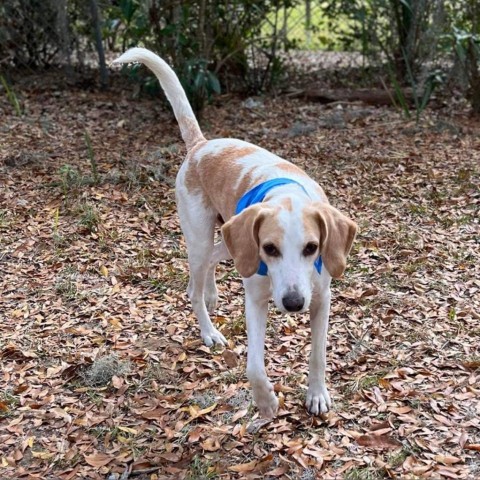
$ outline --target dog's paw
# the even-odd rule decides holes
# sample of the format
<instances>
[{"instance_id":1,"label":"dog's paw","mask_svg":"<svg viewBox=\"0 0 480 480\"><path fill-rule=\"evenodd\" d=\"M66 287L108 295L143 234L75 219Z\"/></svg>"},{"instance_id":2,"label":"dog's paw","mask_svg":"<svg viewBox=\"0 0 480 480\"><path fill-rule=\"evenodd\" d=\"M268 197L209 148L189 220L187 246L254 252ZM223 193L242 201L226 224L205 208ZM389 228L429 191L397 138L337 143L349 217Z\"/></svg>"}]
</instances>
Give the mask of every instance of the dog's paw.
<instances>
[{"instance_id":1,"label":"dog's paw","mask_svg":"<svg viewBox=\"0 0 480 480\"><path fill-rule=\"evenodd\" d=\"M279 403L277 398L273 390L273 386L269 383L265 388L257 389L253 391L254 400L259 410L260 414L263 418L272 418L276 415L278 408Z\"/></svg>"},{"instance_id":2,"label":"dog's paw","mask_svg":"<svg viewBox=\"0 0 480 480\"><path fill-rule=\"evenodd\" d=\"M325 386L316 389L310 388L308 390L306 400L306 407L309 412L314 415L320 415L328 412L331 406L331 400L328 391Z\"/></svg>"},{"instance_id":3,"label":"dog's paw","mask_svg":"<svg viewBox=\"0 0 480 480\"><path fill-rule=\"evenodd\" d=\"M223 346L227 345L227 341L223 334L218 331L217 329L213 328L214 329L207 331L209 332L201 332L201 335L204 342L206 346L210 347L214 345L214 344L218 344Z\"/></svg>"}]
</instances>

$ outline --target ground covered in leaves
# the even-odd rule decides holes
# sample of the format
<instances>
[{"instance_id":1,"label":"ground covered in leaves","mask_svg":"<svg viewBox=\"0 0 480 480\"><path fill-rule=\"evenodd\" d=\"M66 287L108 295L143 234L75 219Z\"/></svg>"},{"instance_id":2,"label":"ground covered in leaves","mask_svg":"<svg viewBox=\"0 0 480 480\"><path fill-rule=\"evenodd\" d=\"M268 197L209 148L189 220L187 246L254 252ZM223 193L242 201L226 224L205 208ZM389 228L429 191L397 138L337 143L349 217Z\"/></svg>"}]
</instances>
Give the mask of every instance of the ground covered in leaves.
<instances>
[{"instance_id":1,"label":"ground covered in leaves","mask_svg":"<svg viewBox=\"0 0 480 480\"><path fill-rule=\"evenodd\" d=\"M280 316L271 308L267 344L268 371L282 404L278 416L269 423L259 422L245 375L246 338L241 281L228 262L219 266L217 274L221 299L214 321L230 342L226 349L204 347L185 292L188 279L186 252L175 212L173 182L185 151L171 112L157 99L131 99L131 86L118 86L106 94L73 87L63 88L39 78L14 87L25 114L19 118L5 97L0 98L0 478L5 479L190 479L221 478L370 480L384 478L480 478L480 268L479 264L480 152L480 125L451 106L424 115L417 126L393 109L353 104L324 106L281 97L249 100L220 95L206 110L201 124L207 138L232 136L256 143L305 168L324 188L332 203L358 221L360 230L344 280L335 282L328 350L328 384L335 405L323 419L310 417L304 409L310 332L307 316Z\"/></svg>"}]
</instances>

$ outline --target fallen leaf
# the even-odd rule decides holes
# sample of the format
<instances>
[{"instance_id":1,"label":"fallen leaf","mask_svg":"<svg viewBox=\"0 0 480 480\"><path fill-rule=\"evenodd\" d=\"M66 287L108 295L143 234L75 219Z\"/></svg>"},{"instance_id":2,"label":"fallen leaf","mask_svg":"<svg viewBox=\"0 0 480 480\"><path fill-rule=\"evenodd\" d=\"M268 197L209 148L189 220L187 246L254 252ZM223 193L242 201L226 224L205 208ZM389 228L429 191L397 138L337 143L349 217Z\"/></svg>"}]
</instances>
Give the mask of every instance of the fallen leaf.
<instances>
[{"instance_id":1,"label":"fallen leaf","mask_svg":"<svg viewBox=\"0 0 480 480\"><path fill-rule=\"evenodd\" d=\"M445 455L435 455L434 459L438 462L447 465L449 465L457 463L461 461L461 459L457 457Z\"/></svg>"},{"instance_id":2,"label":"fallen leaf","mask_svg":"<svg viewBox=\"0 0 480 480\"><path fill-rule=\"evenodd\" d=\"M256 467L259 462L258 460L254 460L252 461L247 463L234 465L227 468L229 470L240 473L244 473L253 471Z\"/></svg>"},{"instance_id":3,"label":"fallen leaf","mask_svg":"<svg viewBox=\"0 0 480 480\"><path fill-rule=\"evenodd\" d=\"M84 455L85 461L90 465L98 468L106 465L112 461L115 457L104 453L99 452L91 455Z\"/></svg>"},{"instance_id":4,"label":"fallen leaf","mask_svg":"<svg viewBox=\"0 0 480 480\"><path fill-rule=\"evenodd\" d=\"M467 444L463 447L468 450L480 451L480 444Z\"/></svg>"},{"instance_id":5,"label":"fallen leaf","mask_svg":"<svg viewBox=\"0 0 480 480\"><path fill-rule=\"evenodd\" d=\"M34 458L39 458L43 460L48 460L54 457L55 455L54 453L46 451L33 451L32 449L31 453Z\"/></svg>"},{"instance_id":6,"label":"fallen leaf","mask_svg":"<svg viewBox=\"0 0 480 480\"><path fill-rule=\"evenodd\" d=\"M128 427L119 426L118 429L125 432L135 435L139 434L138 433L138 431L132 428Z\"/></svg>"},{"instance_id":7,"label":"fallen leaf","mask_svg":"<svg viewBox=\"0 0 480 480\"><path fill-rule=\"evenodd\" d=\"M163 453L158 456L170 462L177 462L181 459L181 455L177 453L167 452L168 453Z\"/></svg>"},{"instance_id":8,"label":"fallen leaf","mask_svg":"<svg viewBox=\"0 0 480 480\"><path fill-rule=\"evenodd\" d=\"M401 442L389 436L385 435L363 435L355 439L357 443L362 446L383 449L394 449L398 448L402 446Z\"/></svg>"},{"instance_id":9,"label":"fallen leaf","mask_svg":"<svg viewBox=\"0 0 480 480\"><path fill-rule=\"evenodd\" d=\"M240 410L233 415L231 422L233 423L244 417L248 413L249 409L247 408Z\"/></svg>"},{"instance_id":10,"label":"fallen leaf","mask_svg":"<svg viewBox=\"0 0 480 480\"><path fill-rule=\"evenodd\" d=\"M123 385L124 384L124 380L123 377L119 377L115 375L112 378L112 384L116 389L120 389Z\"/></svg>"},{"instance_id":11,"label":"fallen leaf","mask_svg":"<svg viewBox=\"0 0 480 480\"><path fill-rule=\"evenodd\" d=\"M290 469L288 466L284 465L285 466L281 466L267 472L266 471L265 478L267 478L270 476L278 477L287 473Z\"/></svg>"},{"instance_id":12,"label":"fallen leaf","mask_svg":"<svg viewBox=\"0 0 480 480\"><path fill-rule=\"evenodd\" d=\"M237 367L238 363L238 355L234 351L227 349L225 349L222 355L224 359L226 364L229 368L233 368Z\"/></svg>"}]
</instances>

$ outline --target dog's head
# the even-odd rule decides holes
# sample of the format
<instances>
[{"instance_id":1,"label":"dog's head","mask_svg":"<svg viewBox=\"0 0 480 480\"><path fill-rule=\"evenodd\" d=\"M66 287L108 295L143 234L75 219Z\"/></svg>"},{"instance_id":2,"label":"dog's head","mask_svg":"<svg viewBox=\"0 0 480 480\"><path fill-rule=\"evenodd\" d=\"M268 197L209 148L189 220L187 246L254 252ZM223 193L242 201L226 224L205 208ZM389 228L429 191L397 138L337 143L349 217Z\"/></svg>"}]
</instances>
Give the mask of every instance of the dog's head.
<instances>
[{"instance_id":1,"label":"dog's head","mask_svg":"<svg viewBox=\"0 0 480 480\"><path fill-rule=\"evenodd\" d=\"M312 276L317 258L321 255L323 266L333 278L339 278L346 268L346 259L356 234L357 227L355 223L330 205L319 202L312 202L294 209L291 204L281 205L256 204L246 209L241 213L231 218L222 228L223 238L239 272L243 277L248 278L257 272L261 259L267 266L273 289L273 300L280 311L300 312L305 311L309 307L312 295Z\"/></svg>"}]
</instances>

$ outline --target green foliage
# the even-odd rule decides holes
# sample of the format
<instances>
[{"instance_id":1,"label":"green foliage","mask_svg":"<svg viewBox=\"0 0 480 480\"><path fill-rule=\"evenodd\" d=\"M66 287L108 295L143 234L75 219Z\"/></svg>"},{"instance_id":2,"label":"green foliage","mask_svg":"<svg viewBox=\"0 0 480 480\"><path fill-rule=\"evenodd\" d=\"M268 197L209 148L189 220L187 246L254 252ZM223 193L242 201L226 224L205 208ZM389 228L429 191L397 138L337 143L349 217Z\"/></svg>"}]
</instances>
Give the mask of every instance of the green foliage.
<instances>
[{"instance_id":1,"label":"green foliage","mask_svg":"<svg viewBox=\"0 0 480 480\"><path fill-rule=\"evenodd\" d=\"M379 480L386 477L381 471L376 469L365 467L354 467L346 471L343 478L345 480Z\"/></svg>"},{"instance_id":2,"label":"green foliage","mask_svg":"<svg viewBox=\"0 0 480 480\"><path fill-rule=\"evenodd\" d=\"M91 205L87 203L83 203L78 207L77 212L79 218L78 222L80 226L84 228L86 231L91 232L95 231L100 221L99 215L96 209Z\"/></svg>"},{"instance_id":3,"label":"green foliage","mask_svg":"<svg viewBox=\"0 0 480 480\"><path fill-rule=\"evenodd\" d=\"M212 466L210 461L197 455L195 455L192 460L189 469L186 479L189 480L201 480L214 479L218 477L216 470Z\"/></svg>"},{"instance_id":4,"label":"green foliage","mask_svg":"<svg viewBox=\"0 0 480 480\"><path fill-rule=\"evenodd\" d=\"M432 0L424 0L420 1L410 0L391 1L387 0L343 0L326 2L325 15L331 19L341 16L345 17L351 28L345 29L339 39L343 40L344 48L360 51L371 60L381 61L385 58L388 63L394 67L397 78L403 81L407 76L408 67L416 73L421 63L427 58L431 57L431 50L436 44L429 41L429 37L434 36L434 23L441 15L442 2L436 2ZM333 26L334 32L339 26Z\"/></svg>"},{"instance_id":5,"label":"green foliage","mask_svg":"<svg viewBox=\"0 0 480 480\"><path fill-rule=\"evenodd\" d=\"M230 0L223 2L200 0L149 0L106 0L98 3L102 25L103 41L107 49L117 51L140 45L150 48L165 58L177 72L195 111L199 112L212 96L222 90L245 91L256 94L273 89L284 80L285 67L280 54L292 47L306 49L354 50L363 54L364 61L381 73L394 91L397 104L408 116L413 115L418 120L438 85L442 83L449 59L455 58L457 72L463 76L458 82L465 90L475 112L480 113L480 2L476 0L330 0L311 2L311 15L308 21L306 2L299 0ZM57 2L53 0L11 0L0 5L0 56L2 64L30 69L48 67L62 62L72 66L73 59L86 66L86 52L92 51L94 35L89 3L76 0ZM129 75L148 91L158 93L158 81L145 69L129 69ZM0 77L9 102L19 116L23 113L19 100L4 78ZM85 134L94 183L98 183L99 179L89 136ZM405 86L413 91L413 109L407 100Z\"/></svg>"},{"instance_id":6,"label":"green foliage","mask_svg":"<svg viewBox=\"0 0 480 480\"><path fill-rule=\"evenodd\" d=\"M36 0L11 0L0 3L0 52L2 60L6 57L10 57L13 63L18 66L33 68L49 65L53 58L59 50L59 36L55 28L57 12L54 1Z\"/></svg>"},{"instance_id":7,"label":"green foliage","mask_svg":"<svg viewBox=\"0 0 480 480\"><path fill-rule=\"evenodd\" d=\"M5 78L1 75L0 76L0 81L3 86L8 100L14 109L17 116L21 116L22 114L22 109L20 105L20 103L15 93L11 87L10 87Z\"/></svg>"},{"instance_id":8,"label":"green foliage","mask_svg":"<svg viewBox=\"0 0 480 480\"><path fill-rule=\"evenodd\" d=\"M78 271L72 266L67 266L59 272L55 285L55 290L64 300L71 301L76 299L79 294L78 290L77 281Z\"/></svg>"},{"instance_id":9,"label":"green foliage","mask_svg":"<svg viewBox=\"0 0 480 480\"><path fill-rule=\"evenodd\" d=\"M60 178L59 184L62 189L64 195L66 196L71 190L76 188L83 183L83 178L78 170L70 165L65 163L58 171Z\"/></svg>"},{"instance_id":10,"label":"green foliage","mask_svg":"<svg viewBox=\"0 0 480 480\"><path fill-rule=\"evenodd\" d=\"M325 13L330 19L342 14L347 17L351 28L345 31L342 37L345 48L361 51L370 64L376 65L386 72L395 93L394 103L410 118L411 108L405 92L405 85L412 91L416 122L428 104L436 87L443 83L444 75L441 69L440 56L445 54L442 43L438 41L446 27L446 17L444 3L431 0L416 1L412 0L391 1L387 0L360 0L344 1L329 1L325 8Z\"/></svg>"},{"instance_id":11,"label":"green foliage","mask_svg":"<svg viewBox=\"0 0 480 480\"><path fill-rule=\"evenodd\" d=\"M145 6L145 2L141 2L138 0L121 0L118 2L113 2L104 9L104 16L105 16L103 33L104 38L111 49L116 47L120 42L122 51L133 46L136 46L139 41L149 34L149 19L148 10Z\"/></svg>"},{"instance_id":12,"label":"green foliage","mask_svg":"<svg viewBox=\"0 0 480 480\"><path fill-rule=\"evenodd\" d=\"M427 106L435 89L444 82L444 75L442 71L438 69L430 72L421 86L413 73L409 63L406 63L409 85L412 91L413 105L415 109L415 119L418 124L420 116ZM404 90L395 75L395 73L391 67L387 65L390 81L393 87L396 96L392 100L395 106L401 109L407 118L411 118L411 108Z\"/></svg>"},{"instance_id":13,"label":"green foliage","mask_svg":"<svg viewBox=\"0 0 480 480\"><path fill-rule=\"evenodd\" d=\"M97 184L99 183L100 177L99 179L98 166L95 157L92 145L90 136L87 130L85 130L84 135L85 141L87 148L88 156L90 163L93 179L94 183Z\"/></svg>"},{"instance_id":14,"label":"green foliage","mask_svg":"<svg viewBox=\"0 0 480 480\"><path fill-rule=\"evenodd\" d=\"M474 113L480 114L480 4L474 0L462 0L463 8L459 11L452 9L450 13L452 26L450 32L444 36L447 41L454 51L457 62L468 85L467 97L469 98Z\"/></svg>"},{"instance_id":15,"label":"green foliage","mask_svg":"<svg viewBox=\"0 0 480 480\"><path fill-rule=\"evenodd\" d=\"M125 0L106 9L105 35L111 45L121 45L122 49L141 44L157 52L169 61L177 72L195 111L199 112L214 93L219 93L222 87L233 89L246 89L257 92L268 89L281 77L280 72L283 66L279 59L280 29L277 12L296 3L290 0L279 1L265 0L232 0L228 2L179 2L172 0L150 2L148 6L143 1ZM261 28L266 18L272 16L277 19L272 28ZM142 80L143 86L150 90L157 80L150 77ZM138 78L138 72L134 70L132 75Z\"/></svg>"},{"instance_id":16,"label":"green foliage","mask_svg":"<svg viewBox=\"0 0 480 480\"><path fill-rule=\"evenodd\" d=\"M192 105L194 111L199 112L203 107L206 100L210 100L213 93L219 94L221 91L220 83L218 78L213 71L208 70L208 61L205 59L190 59L185 65L181 77L183 85Z\"/></svg>"},{"instance_id":17,"label":"green foliage","mask_svg":"<svg viewBox=\"0 0 480 480\"><path fill-rule=\"evenodd\" d=\"M9 390L5 390L2 392L0 392L0 419L10 417L14 415L15 408L19 405L19 401L17 397Z\"/></svg>"}]
</instances>

